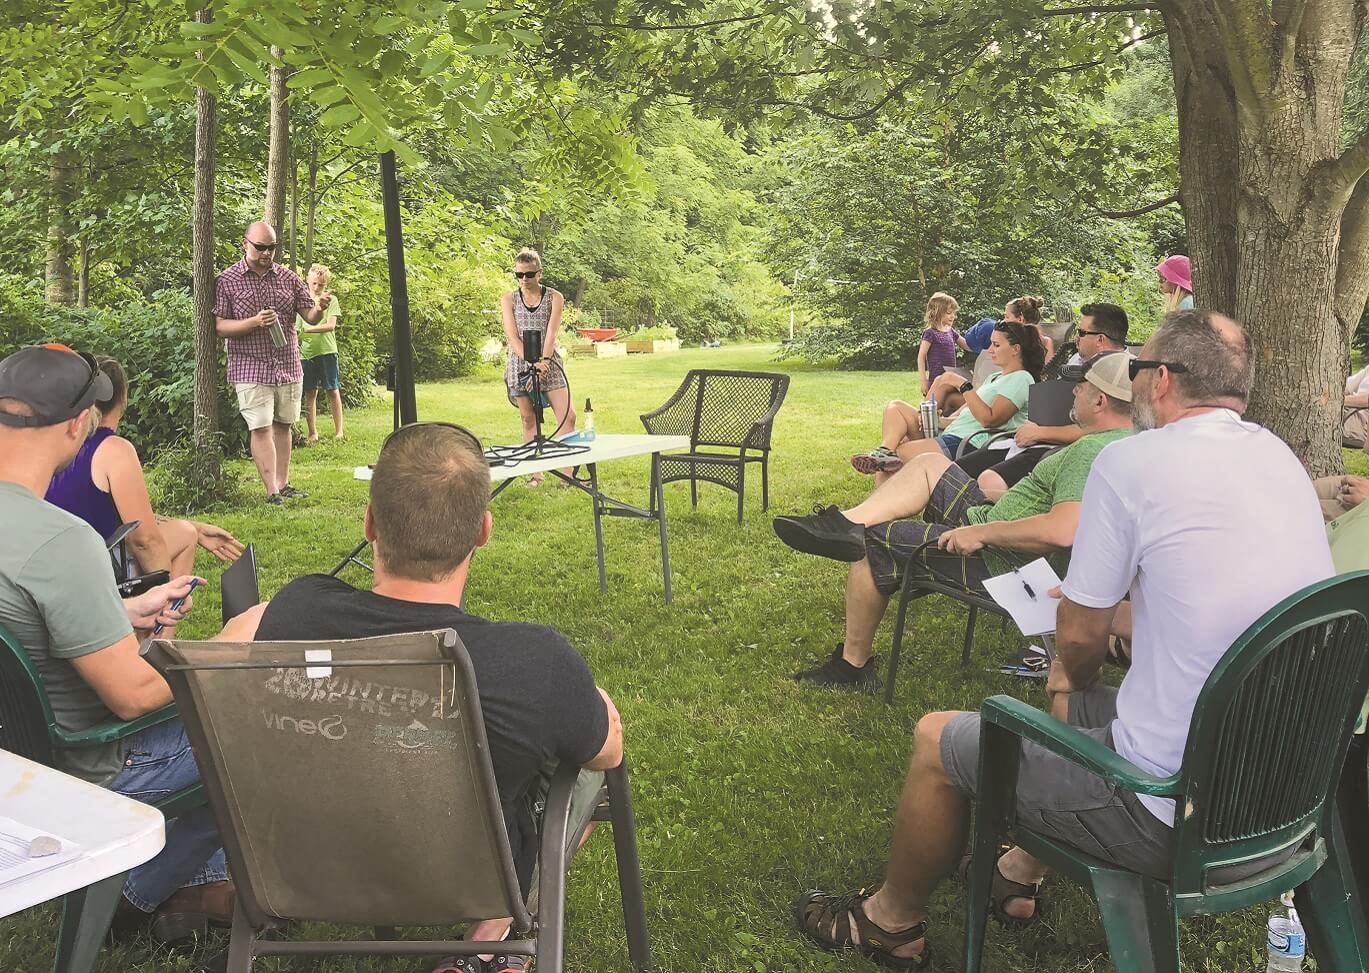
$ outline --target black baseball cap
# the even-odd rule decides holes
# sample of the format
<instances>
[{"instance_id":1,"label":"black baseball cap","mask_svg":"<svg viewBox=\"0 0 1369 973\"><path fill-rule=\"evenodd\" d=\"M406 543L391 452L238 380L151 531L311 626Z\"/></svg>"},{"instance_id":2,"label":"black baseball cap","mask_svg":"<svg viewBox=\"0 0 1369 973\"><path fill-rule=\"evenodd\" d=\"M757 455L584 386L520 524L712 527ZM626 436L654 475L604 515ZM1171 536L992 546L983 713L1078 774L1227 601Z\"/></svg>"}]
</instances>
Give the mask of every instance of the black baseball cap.
<instances>
[{"instance_id":1,"label":"black baseball cap","mask_svg":"<svg viewBox=\"0 0 1369 973\"><path fill-rule=\"evenodd\" d=\"M100 370L94 357L57 343L43 345L25 347L0 361L0 399L13 398L27 405L34 412L31 416L15 415L0 410L0 424L15 427L46 427L71 420L96 403L113 396L110 378Z\"/></svg>"}]
</instances>

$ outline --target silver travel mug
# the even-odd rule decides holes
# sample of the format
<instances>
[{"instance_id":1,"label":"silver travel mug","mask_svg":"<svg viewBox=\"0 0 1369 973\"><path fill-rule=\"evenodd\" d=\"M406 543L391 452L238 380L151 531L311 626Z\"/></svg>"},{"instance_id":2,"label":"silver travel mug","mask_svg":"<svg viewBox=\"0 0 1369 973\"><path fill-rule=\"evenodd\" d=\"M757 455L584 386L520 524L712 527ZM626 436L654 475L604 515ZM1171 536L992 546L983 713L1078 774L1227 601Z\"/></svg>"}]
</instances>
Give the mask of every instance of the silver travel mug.
<instances>
[{"instance_id":1,"label":"silver travel mug","mask_svg":"<svg viewBox=\"0 0 1369 973\"><path fill-rule=\"evenodd\" d=\"M277 348L281 348L285 346L286 342L283 327L280 322L280 312L274 308L266 308L266 310L273 310L276 314L276 321L267 327L268 329L273 346Z\"/></svg>"}]
</instances>

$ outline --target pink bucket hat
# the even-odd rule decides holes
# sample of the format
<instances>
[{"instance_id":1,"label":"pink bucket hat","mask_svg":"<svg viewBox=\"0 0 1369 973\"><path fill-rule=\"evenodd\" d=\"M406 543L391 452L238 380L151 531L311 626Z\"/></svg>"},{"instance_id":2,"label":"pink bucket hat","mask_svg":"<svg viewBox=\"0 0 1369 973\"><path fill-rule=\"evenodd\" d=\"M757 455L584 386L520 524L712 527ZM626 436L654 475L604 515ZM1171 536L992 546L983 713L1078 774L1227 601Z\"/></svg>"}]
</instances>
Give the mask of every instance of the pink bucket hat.
<instances>
[{"instance_id":1,"label":"pink bucket hat","mask_svg":"<svg viewBox=\"0 0 1369 973\"><path fill-rule=\"evenodd\" d=\"M1155 268L1160 277L1190 293L1193 292L1191 273L1191 267L1189 257L1182 255L1173 255L1160 262Z\"/></svg>"}]
</instances>

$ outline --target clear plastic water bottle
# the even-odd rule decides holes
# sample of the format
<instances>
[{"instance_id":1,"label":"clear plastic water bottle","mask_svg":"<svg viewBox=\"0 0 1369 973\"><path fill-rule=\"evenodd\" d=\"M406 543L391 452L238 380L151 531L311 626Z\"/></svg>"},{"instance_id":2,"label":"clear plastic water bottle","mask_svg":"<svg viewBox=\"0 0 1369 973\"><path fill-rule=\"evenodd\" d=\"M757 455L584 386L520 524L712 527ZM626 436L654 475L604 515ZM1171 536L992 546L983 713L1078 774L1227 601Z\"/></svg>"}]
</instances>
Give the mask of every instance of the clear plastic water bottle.
<instances>
[{"instance_id":1,"label":"clear plastic water bottle","mask_svg":"<svg viewBox=\"0 0 1369 973\"><path fill-rule=\"evenodd\" d=\"M1275 909L1268 922L1267 933L1268 964L1266 973L1297 973L1302 970L1306 947L1304 931L1293 903L1293 893L1289 892L1281 896L1281 902L1286 908L1286 915L1282 909Z\"/></svg>"},{"instance_id":2,"label":"clear plastic water bottle","mask_svg":"<svg viewBox=\"0 0 1369 973\"><path fill-rule=\"evenodd\" d=\"M591 401L588 397L585 403L585 407L582 417L583 421L582 432L583 430L582 441L594 441L596 437L595 426L595 419Z\"/></svg>"}]
</instances>

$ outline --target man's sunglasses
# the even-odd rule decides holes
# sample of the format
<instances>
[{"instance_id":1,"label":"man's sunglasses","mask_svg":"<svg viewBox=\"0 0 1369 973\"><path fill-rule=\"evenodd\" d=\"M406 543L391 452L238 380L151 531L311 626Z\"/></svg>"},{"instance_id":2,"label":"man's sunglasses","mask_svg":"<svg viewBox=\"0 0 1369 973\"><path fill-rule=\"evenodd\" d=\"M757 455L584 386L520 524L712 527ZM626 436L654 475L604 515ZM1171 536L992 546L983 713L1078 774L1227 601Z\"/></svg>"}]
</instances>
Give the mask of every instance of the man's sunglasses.
<instances>
[{"instance_id":1,"label":"man's sunglasses","mask_svg":"<svg viewBox=\"0 0 1369 973\"><path fill-rule=\"evenodd\" d=\"M248 239L247 242L249 243L260 252L270 252L277 249L277 243L260 243Z\"/></svg>"},{"instance_id":2,"label":"man's sunglasses","mask_svg":"<svg viewBox=\"0 0 1369 973\"><path fill-rule=\"evenodd\" d=\"M439 421L414 422L403 426L389 434L383 442L380 450L382 454L391 443L414 430L428 428L440 427L454 430L466 439L476 452L483 453L483 447L478 437L465 427L458 424Z\"/></svg>"},{"instance_id":3,"label":"man's sunglasses","mask_svg":"<svg viewBox=\"0 0 1369 973\"><path fill-rule=\"evenodd\" d=\"M1186 373L1190 370L1182 363L1151 360L1131 359L1128 368L1129 377L1133 382L1142 370L1165 368L1172 372L1179 373Z\"/></svg>"},{"instance_id":4,"label":"man's sunglasses","mask_svg":"<svg viewBox=\"0 0 1369 973\"><path fill-rule=\"evenodd\" d=\"M513 276L518 279L534 279L540 272L540 270L534 270L532 271L513 271Z\"/></svg>"},{"instance_id":5,"label":"man's sunglasses","mask_svg":"<svg viewBox=\"0 0 1369 973\"><path fill-rule=\"evenodd\" d=\"M1107 336L1107 332L1097 331L1093 331L1076 328L1075 334L1079 337L1094 336Z\"/></svg>"}]
</instances>

